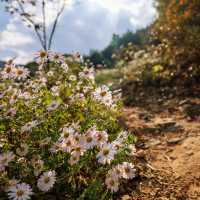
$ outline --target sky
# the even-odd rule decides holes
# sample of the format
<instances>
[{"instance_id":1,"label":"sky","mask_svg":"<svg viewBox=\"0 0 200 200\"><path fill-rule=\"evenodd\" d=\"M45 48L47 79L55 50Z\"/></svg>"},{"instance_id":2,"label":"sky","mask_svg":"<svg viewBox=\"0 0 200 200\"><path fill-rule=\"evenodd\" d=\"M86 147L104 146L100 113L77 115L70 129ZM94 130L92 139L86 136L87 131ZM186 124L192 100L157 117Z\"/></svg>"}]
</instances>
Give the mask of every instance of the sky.
<instances>
[{"instance_id":1,"label":"sky","mask_svg":"<svg viewBox=\"0 0 200 200\"><path fill-rule=\"evenodd\" d=\"M153 0L80 0L80 3L75 5L72 4L68 5L60 19L56 32L55 39L53 43L53 50L59 52L66 53L70 53L78 51L85 55L92 49L96 49L100 50L106 47L111 40L113 32L120 35L124 33L128 30L135 32L137 30L145 27L153 22L156 16L156 11L153 5ZM35 52L41 49L38 41L32 30L26 27L21 21L18 16L13 17L4 11L3 5L0 5L0 60L7 60L16 56L16 62L23 64L29 61L33 58ZM47 25L51 27L55 9L51 4L48 9L48 14Z\"/></svg>"}]
</instances>

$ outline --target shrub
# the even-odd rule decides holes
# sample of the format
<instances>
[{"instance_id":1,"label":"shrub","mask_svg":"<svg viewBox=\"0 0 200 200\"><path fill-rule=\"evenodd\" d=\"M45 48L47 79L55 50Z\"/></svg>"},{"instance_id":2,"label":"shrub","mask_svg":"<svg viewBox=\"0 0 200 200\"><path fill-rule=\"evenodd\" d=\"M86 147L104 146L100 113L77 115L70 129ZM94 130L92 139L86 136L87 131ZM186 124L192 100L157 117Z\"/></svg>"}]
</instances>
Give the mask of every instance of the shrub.
<instances>
[{"instance_id":1,"label":"shrub","mask_svg":"<svg viewBox=\"0 0 200 200\"><path fill-rule=\"evenodd\" d=\"M107 86L96 87L94 80L94 71L92 68L82 67L80 63L71 62L70 66L66 63L70 61L60 54L40 51L37 58L38 68L34 75L30 77L28 68L15 66L13 62L7 63L1 72L0 85L0 147L1 151L0 156L0 195L5 199L25 200L30 198L39 199L47 199L50 195L55 199L107 199L112 197L113 193L119 190L120 181L130 179L135 176L135 170L134 166L131 162L134 148L131 144L134 142L134 137L130 135L119 126L116 118L119 108L118 103Z\"/></svg>"},{"instance_id":2,"label":"shrub","mask_svg":"<svg viewBox=\"0 0 200 200\"><path fill-rule=\"evenodd\" d=\"M194 81L199 81L200 69L200 64L199 59L200 53L200 36L199 38L200 30L200 23L199 25L200 17L200 1L192 0L157 0L157 6L159 14L159 17L153 27L152 32L154 37L158 40L167 45L167 49L166 53L170 56L173 61L175 65L176 75L180 80L180 84L189 82L190 84Z\"/></svg>"}]
</instances>

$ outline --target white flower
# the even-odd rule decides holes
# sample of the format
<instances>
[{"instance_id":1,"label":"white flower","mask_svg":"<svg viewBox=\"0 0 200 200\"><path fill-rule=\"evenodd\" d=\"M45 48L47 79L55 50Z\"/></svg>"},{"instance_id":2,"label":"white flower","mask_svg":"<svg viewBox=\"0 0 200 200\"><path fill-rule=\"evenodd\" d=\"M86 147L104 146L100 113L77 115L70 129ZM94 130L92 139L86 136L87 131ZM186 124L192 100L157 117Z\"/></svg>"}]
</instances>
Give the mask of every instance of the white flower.
<instances>
[{"instance_id":1,"label":"white flower","mask_svg":"<svg viewBox=\"0 0 200 200\"><path fill-rule=\"evenodd\" d=\"M116 179L112 177L108 176L109 177L106 177L105 183L108 189L112 192L117 192L119 189L119 183L118 179Z\"/></svg>"},{"instance_id":2,"label":"white flower","mask_svg":"<svg viewBox=\"0 0 200 200\"><path fill-rule=\"evenodd\" d=\"M44 172L40 177L38 180L37 185L40 190L44 192L46 192L50 190L53 186L55 183L56 179L55 175L55 171L47 171L49 172Z\"/></svg>"},{"instance_id":3,"label":"white flower","mask_svg":"<svg viewBox=\"0 0 200 200\"><path fill-rule=\"evenodd\" d=\"M49 52L47 51L42 50L36 53L37 58L36 59L37 63L41 64L45 63L48 59L48 56Z\"/></svg>"},{"instance_id":4,"label":"white flower","mask_svg":"<svg viewBox=\"0 0 200 200\"><path fill-rule=\"evenodd\" d=\"M55 96L59 96L59 90L60 90L58 86L53 86L51 89L52 94Z\"/></svg>"},{"instance_id":5,"label":"white flower","mask_svg":"<svg viewBox=\"0 0 200 200\"><path fill-rule=\"evenodd\" d=\"M72 127L63 127L62 129L62 133L60 138L59 141L63 141L61 140L68 138L69 136L73 136L75 133L75 129Z\"/></svg>"},{"instance_id":6,"label":"white flower","mask_svg":"<svg viewBox=\"0 0 200 200\"><path fill-rule=\"evenodd\" d=\"M9 117L14 117L16 114L17 110L15 108L11 108L6 112L6 116Z\"/></svg>"},{"instance_id":7,"label":"white flower","mask_svg":"<svg viewBox=\"0 0 200 200\"><path fill-rule=\"evenodd\" d=\"M113 147L112 144L108 143L106 144L104 144L101 148L99 153L97 154L98 162L105 165L106 164L110 164L112 160L113 160L116 153L116 151Z\"/></svg>"},{"instance_id":8,"label":"white flower","mask_svg":"<svg viewBox=\"0 0 200 200\"><path fill-rule=\"evenodd\" d=\"M31 198L31 196L33 193L31 188L28 184L24 183L20 183L16 184L16 185L9 188L8 191L8 195L9 199L18 200L27 200Z\"/></svg>"},{"instance_id":9,"label":"white flower","mask_svg":"<svg viewBox=\"0 0 200 200\"><path fill-rule=\"evenodd\" d=\"M70 75L69 78L69 80L74 81L78 80L76 79L78 78L74 75Z\"/></svg>"},{"instance_id":10,"label":"white flower","mask_svg":"<svg viewBox=\"0 0 200 200\"><path fill-rule=\"evenodd\" d=\"M50 61L57 63L63 63L64 61L64 56L63 55L59 53L53 53L55 52L51 53L50 52L49 57Z\"/></svg>"},{"instance_id":11,"label":"white flower","mask_svg":"<svg viewBox=\"0 0 200 200\"><path fill-rule=\"evenodd\" d=\"M101 146L106 143L107 143L108 139L108 135L106 131L96 131L95 136L96 141L97 145L97 146Z\"/></svg>"},{"instance_id":12,"label":"white flower","mask_svg":"<svg viewBox=\"0 0 200 200\"><path fill-rule=\"evenodd\" d=\"M5 66L1 72L2 78L4 79L8 79L13 78L15 69L15 66L12 64L9 64L5 65Z\"/></svg>"},{"instance_id":13,"label":"white flower","mask_svg":"<svg viewBox=\"0 0 200 200\"><path fill-rule=\"evenodd\" d=\"M18 80L22 80L21 79L23 80L26 79L29 74L30 73L28 69L23 67L15 67L14 74L14 78Z\"/></svg>"},{"instance_id":14,"label":"white flower","mask_svg":"<svg viewBox=\"0 0 200 200\"><path fill-rule=\"evenodd\" d=\"M66 152L70 153L75 146L76 144L76 142L73 136L69 136L69 137L63 140L60 146L61 146L61 150L64 152Z\"/></svg>"},{"instance_id":15,"label":"white flower","mask_svg":"<svg viewBox=\"0 0 200 200\"><path fill-rule=\"evenodd\" d=\"M25 92L19 91L18 97L21 98L25 99L26 100L32 99L31 98L31 94L29 92Z\"/></svg>"},{"instance_id":16,"label":"white flower","mask_svg":"<svg viewBox=\"0 0 200 200\"><path fill-rule=\"evenodd\" d=\"M10 162L14 160L15 156L13 153L14 152L9 151L8 152L0 154L0 171L4 171L5 169L5 167L7 167L9 163Z\"/></svg>"},{"instance_id":17,"label":"white flower","mask_svg":"<svg viewBox=\"0 0 200 200\"><path fill-rule=\"evenodd\" d=\"M85 135L82 135L80 143L83 148L86 149L91 149L97 144L95 139L95 135L96 131L93 126L92 128L91 128L87 131Z\"/></svg>"},{"instance_id":18,"label":"white flower","mask_svg":"<svg viewBox=\"0 0 200 200\"><path fill-rule=\"evenodd\" d=\"M53 77L54 76L54 72L52 71L48 71L47 74L48 77Z\"/></svg>"},{"instance_id":19,"label":"white flower","mask_svg":"<svg viewBox=\"0 0 200 200\"><path fill-rule=\"evenodd\" d=\"M27 155L28 151L28 145L26 144L21 144L19 148L16 149L16 153L20 156L24 156Z\"/></svg>"},{"instance_id":20,"label":"white flower","mask_svg":"<svg viewBox=\"0 0 200 200\"><path fill-rule=\"evenodd\" d=\"M35 158L34 160L34 157L31 161L32 165L34 169L34 175L37 176L42 172L44 165L44 161L40 159Z\"/></svg>"},{"instance_id":21,"label":"white flower","mask_svg":"<svg viewBox=\"0 0 200 200\"><path fill-rule=\"evenodd\" d=\"M94 68L89 68L85 67L82 72L79 73L79 76L82 78L87 78L93 80L94 80Z\"/></svg>"},{"instance_id":22,"label":"white flower","mask_svg":"<svg viewBox=\"0 0 200 200\"><path fill-rule=\"evenodd\" d=\"M49 112L55 110L59 107L60 104L56 101L54 101L49 105L47 107L47 111Z\"/></svg>"},{"instance_id":23,"label":"white flower","mask_svg":"<svg viewBox=\"0 0 200 200\"><path fill-rule=\"evenodd\" d=\"M99 87L93 92L93 96L95 100L104 104L107 106L111 106L113 102L112 98L112 94L110 90L109 92L109 88L107 86L103 85L104 86Z\"/></svg>"},{"instance_id":24,"label":"white flower","mask_svg":"<svg viewBox=\"0 0 200 200\"><path fill-rule=\"evenodd\" d=\"M118 138L112 142L114 148L117 152L122 146L123 148L123 139L122 138Z\"/></svg>"},{"instance_id":25,"label":"white flower","mask_svg":"<svg viewBox=\"0 0 200 200\"><path fill-rule=\"evenodd\" d=\"M62 63L61 68L65 71L63 72L67 72L69 68L67 64L68 63Z\"/></svg>"},{"instance_id":26,"label":"white flower","mask_svg":"<svg viewBox=\"0 0 200 200\"><path fill-rule=\"evenodd\" d=\"M12 180L9 180L5 190L7 193L11 187L16 187L16 186L19 182L19 180L14 179L10 179Z\"/></svg>"},{"instance_id":27,"label":"white flower","mask_svg":"<svg viewBox=\"0 0 200 200\"><path fill-rule=\"evenodd\" d=\"M37 126L37 125L40 123L36 120L29 122L25 124L25 125L21 127L21 131L24 132L29 131L33 128Z\"/></svg>"},{"instance_id":28,"label":"white flower","mask_svg":"<svg viewBox=\"0 0 200 200\"><path fill-rule=\"evenodd\" d=\"M133 164L132 163L124 162L123 162L121 166L121 173L123 178L128 179L134 178L135 176L136 169L135 169Z\"/></svg>"},{"instance_id":29,"label":"white flower","mask_svg":"<svg viewBox=\"0 0 200 200\"><path fill-rule=\"evenodd\" d=\"M69 162L70 165L73 165L77 163L80 159L80 154L75 151L71 153L71 156L68 162Z\"/></svg>"},{"instance_id":30,"label":"white flower","mask_svg":"<svg viewBox=\"0 0 200 200\"><path fill-rule=\"evenodd\" d=\"M121 168L122 168L120 164L117 165L113 168L110 170L109 170L108 174L109 176L115 178L113 179L117 179L122 178Z\"/></svg>"}]
</instances>

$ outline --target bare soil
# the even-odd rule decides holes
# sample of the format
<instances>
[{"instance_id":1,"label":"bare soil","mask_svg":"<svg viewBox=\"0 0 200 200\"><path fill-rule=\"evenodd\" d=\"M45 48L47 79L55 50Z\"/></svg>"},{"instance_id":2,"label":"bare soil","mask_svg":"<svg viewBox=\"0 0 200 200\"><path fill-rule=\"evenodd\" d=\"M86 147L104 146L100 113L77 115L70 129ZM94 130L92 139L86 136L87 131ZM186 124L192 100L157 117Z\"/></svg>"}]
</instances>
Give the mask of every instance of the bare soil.
<instances>
[{"instance_id":1,"label":"bare soil","mask_svg":"<svg viewBox=\"0 0 200 200\"><path fill-rule=\"evenodd\" d=\"M129 193L121 198L125 200L200 200L200 114L199 110L200 100L193 98L186 98L181 100L173 98L175 99L166 100L165 103L160 103L154 99L153 103L150 103L146 106L125 107L123 111L123 119L127 127L136 135L138 139L136 144L137 150L136 160L138 169L138 187L134 187L131 182L128 186Z\"/></svg>"}]
</instances>

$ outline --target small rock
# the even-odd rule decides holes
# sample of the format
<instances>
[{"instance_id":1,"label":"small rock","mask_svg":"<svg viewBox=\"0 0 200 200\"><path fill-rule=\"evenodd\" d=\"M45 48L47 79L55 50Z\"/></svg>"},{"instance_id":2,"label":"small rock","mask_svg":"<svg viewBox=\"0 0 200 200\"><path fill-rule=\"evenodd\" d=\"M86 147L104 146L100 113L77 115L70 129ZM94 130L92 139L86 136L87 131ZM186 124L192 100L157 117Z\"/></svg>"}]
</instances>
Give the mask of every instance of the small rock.
<instances>
[{"instance_id":1,"label":"small rock","mask_svg":"<svg viewBox=\"0 0 200 200\"><path fill-rule=\"evenodd\" d=\"M155 139L151 139L148 143L145 144L146 149L147 148L158 145L161 143L160 140Z\"/></svg>"},{"instance_id":2,"label":"small rock","mask_svg":"<svg viewBox=\"0 0 200 200\"><path fill-rule=\"evenodd\" d=\"M177 144L184 139L180 138L173 138L171 139L170 139L166 142L170 145L174 145Z\"/></svg>"}]
</instances>

